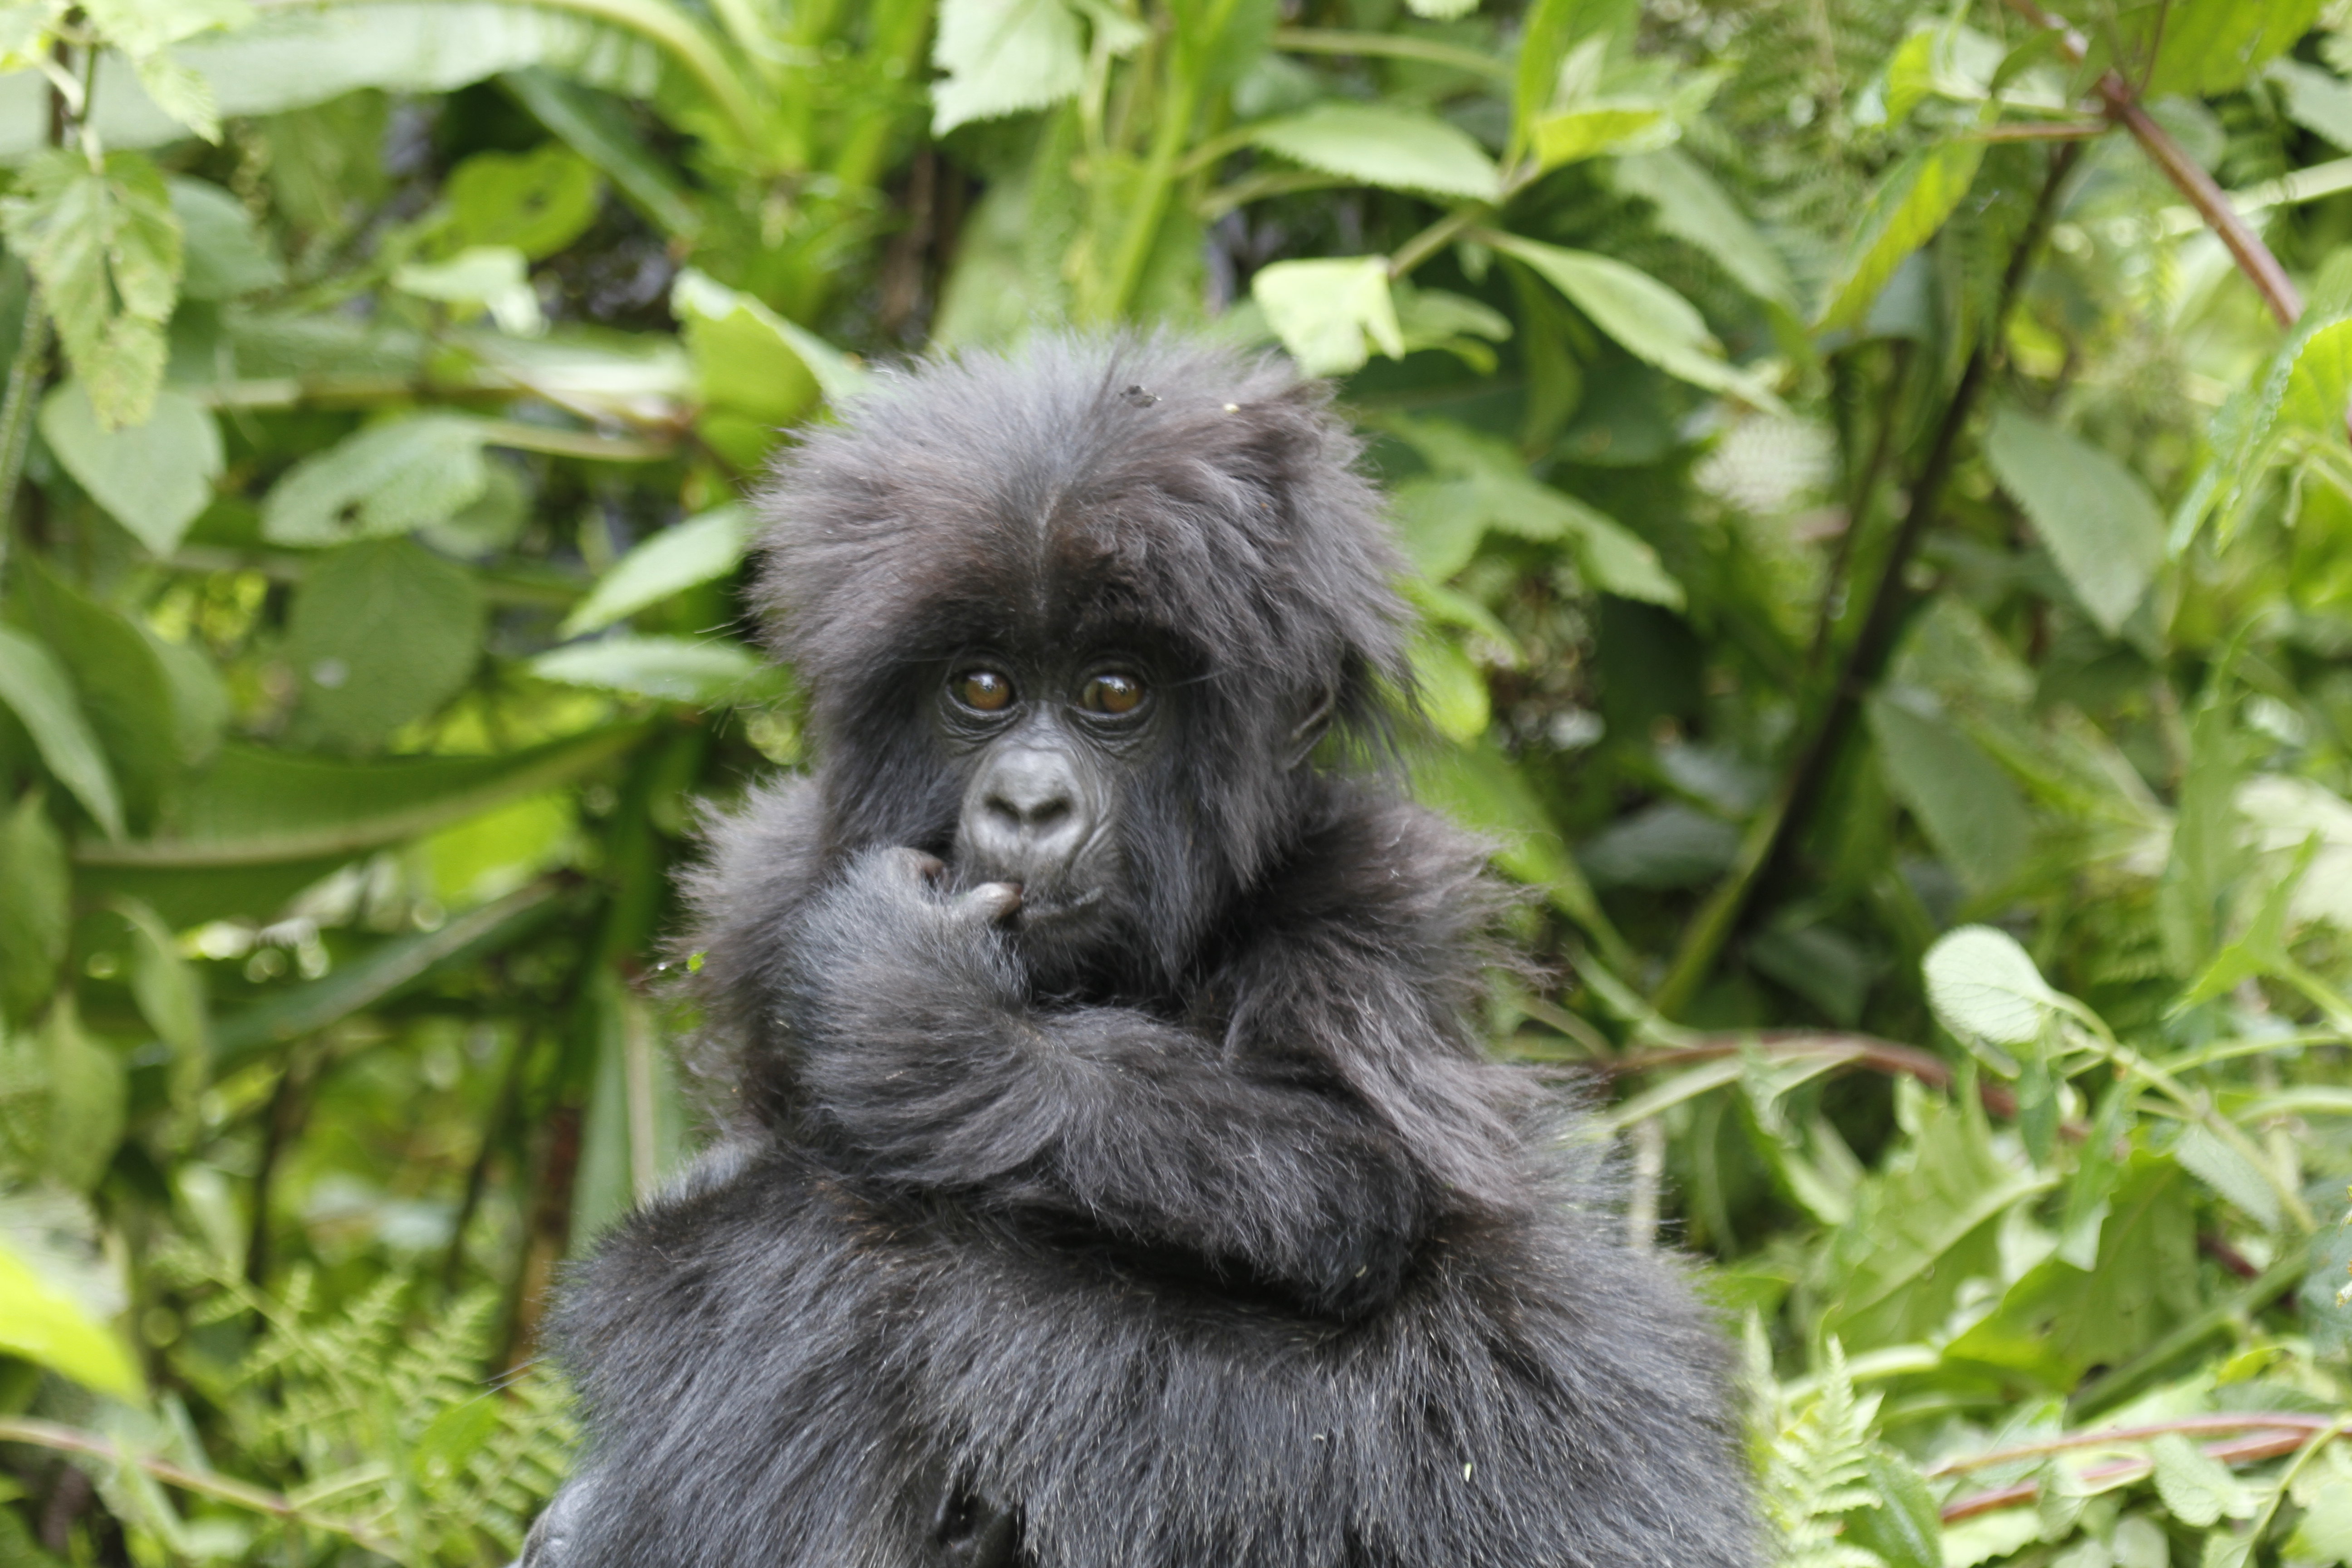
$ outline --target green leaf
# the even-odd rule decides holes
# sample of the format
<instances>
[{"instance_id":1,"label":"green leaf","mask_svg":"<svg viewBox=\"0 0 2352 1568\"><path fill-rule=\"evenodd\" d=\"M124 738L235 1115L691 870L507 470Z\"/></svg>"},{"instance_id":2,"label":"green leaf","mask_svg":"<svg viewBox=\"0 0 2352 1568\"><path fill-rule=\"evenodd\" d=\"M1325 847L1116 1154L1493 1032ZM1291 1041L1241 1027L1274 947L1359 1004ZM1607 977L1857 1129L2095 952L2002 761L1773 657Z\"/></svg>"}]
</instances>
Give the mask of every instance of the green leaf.
<instances>
[{"instance_id":1,"label":"green leaf","mask_svg":"<svg viewBox=\"0 0 2352 1568\"><path fill-rule=\"evenodd\" d=\"M225 468L224 447L213 414L188 395L169 388L158 394L144 422L114 428L100 420L83 382L67 381L49 393L41 405L38 428L53 453L89 495L158 556L174 551L190 524L213 500L214 484Z\"/></svg>"},{"instance_id":2,"label":"green leaf","mask_svg":"<svg viewBox=\"0 0 2352 1568\"><path fill-rule=\"evenodd\" d=\"M2284 1556L2288 1560L2327 1564L2352 1563L2352 1488L2339 1484L2315 1495L2296 1529L2285 1542Z\"/></svg>"},{"instance_id":3,"label":"green leaf","mask_svg":"<svg viewBox=\"0 0 2352 1568\"><path fill-rule=\"evenodd\" d=\"M2158 45L2155 59L2146 72L2138 92L2145 100L2169 96L2211 97L2240 88L2268 61L2288 50L2310 30L2320 9L2319 0L2264 0L2250 5L2243 0L2174 0L2163 5L2124 8L2117 19L2125 35L2126 58L2143 57L2149 42Z\"/></svg>"},{"instance_id":4,"label":"green leaf","mask_svg":"<svg viewBox=\"0 0 2352 1568\"><path fill-rule=\"evenodd\" d=\"M123 811L114 778L64 671L45 646L13 627L0 625L0 696L29 732L48 771L74 795L110 837L121 837L124 831Z\"/></svg>"},{"instance_id":5,"label":"green leaf","mask_svg":"<svg viewBox=\"0 0 2352 1568\"><path fill-rule=\"evenodd\" d=\"M0 230L32 271L73 369L84 383L100 420L109 426L143 423L162 380L165 359L164 324L173 310L183 263L182 234L163 178L149 160L134 153L113 153L96 169L79 153L51 149L27 160L18 173L20 195L0 202Z\"/></svg>"},{"instance_id":6,"label":"green leaf","mask_svg":"<svg viewBox=\"0 0 2352 1568\"><path fill-rule=\"evenodd\" d=\"M964 123L1043 108L1076 95L1084 85L1086 60L1076 13L1063 0L942 0L931 61L944 75L932 88L932 133L938 137Z\"/></svg>"},{"instance_id":7,"label":"green leaf","mask_svg":"<svg viewBox=\"0 0 2352 1568\"><path fill-rule=\"evenodd\" d=\"M2043 979L2030 955L2011 936L1992 927L1970 924L1941 936L1927 954L1922 964L1929 1001L1939 1020L1956 1035L2003 1046L2028 1046L2037 1041L2060 998Z\"/></svg>"},{"instance_id":8,"label":"green leaf","mask_svg":"<svg viewBox=\"0 0 2352 1568\"><path fill-rule=\"evenodd\" d=\"M1599 329L1636 357L1691 384L1733 395L1758 406L1780 412L1780 403L1755 377L1728 363L1696 309L1680 295L1647 275L1610 258L1539 243L1515 236L1495 235L1489 240L1497 249L1524 262L1554 286Z\"/></svg>"},{"instance_id":9,"label":"green leaf","mask_svg":"<svg viewBox=\"0 0 2352 1568\"><path fill-rule=\"evenodd\" d=\"M286 281L283 266L260 235L248 210L232 194L208 182L175 176L165 180L173 211L181 224L184 240L184 295L194 300L223 300L278 287Z\"/></svg>"},{"instance_id":10,"label":"green leaf","mask_svg":"<svg viewBox=\"0 0 2352 1568\"><path fill-rule=\"evenodd\" d=\"M692 237L703 225L693 198L667 161L654 153L619 104L607 96L535 66L506 74L502 82L547 129L597 166L640 211L668 235Z\"/></svg>"},{"instance_id":11,"label":"green leaf","mask_svg":"<svg viewBox=\"0 0 2352 1568\"><path fill-rule=\"evenodd\" d=\"M863 389L866 374L845 355L803 328L781 317L753 297L729 289L693 268L681 271L672 289L671 306L682 323L705 401L773 426L786 425L804 412L820 395L836 405Z\"/></svg>"},{"instance_id":12,"label":"green leaf","mask_svg":"<svg viewBox=\"0 0 2352 1568\"><path fill-rule=\"evenodd\" d=\"M1795 289L1783 259L1706 170L1677 148L1619 157L1610 174L1619 190L1651 203L1658 227L1704 252L1754 297L1795 310Z\"/></svg>"},{"instance_id":13,"label":"green leaf","mask_svg":"<svg viewBox=\"0 0 2352 1568\"><path fill-rule=\"evenodd\" d=\"M125 823L134 831L142 830L166 799L179 768L179 727L171 684L151 638L127 615L97 602L55 572L42 556L27 556L17 568L19 604L23 618L63 666L120 789Z\"/></svg>"},{"instance_id":14,"label":"green leaf","mask_svg":"<svg viewBox=\"0 0 2352 1568\"><path fill-rule=\"evenodd\" d=\"M1442 120L1382 105L1325 101L1297 114L1258 124L1249 130L1253 143L1303 165L1379 187L1492 201L1501 196L1501 179L1492 161L1469 134Z\"/></svg>"},{"instance_id":15,"label":"green leaf","mask_svg":"<svg viewBox=\"0 0 2352 1568\"><path fill-rule=\"evenodd\" d=\"M1591 931L1609 931L1608 941L1617 941L1590 887L1532 789L1488 734L1473 742L1420 758L1413 775L1416 795L1467 828L1498 843L1494 862L1516 880L1546 890L1554 905Z\"/></svg>"},{"instance_id":16,"label":"green leaf","mask_svg":"<svg viewBox=\"0 0 2352 1568\"><path fill-rule=\"evenodd\" d=\"M369 427L296 464L271 489L263 505L262 535L276 544L319 546L399 533L451 518L482 494L488 483L483 423L458 415L418 414Z\"/></svg>"},{"instance_id":17,"label":"green leaf","mask_svg":"<svg viewBox=\"0 0 2352 1568\"><path fill-rule=\"evenodd\" d=\"M1854 1510L1846 1516L1844 1536L1877 1555L1886 1568L1944 1568L1941 1521L1936 1500L1916 1465L1880 1443L1869 1446L1867 1484L1882 1506Z\"/></svg>"},{"instance_id":18,"label":"green leaf","mask_svg":"<svg viewBox=\"0 0 2352 1568\"><path fill-rule=\"evenodd\" d=\"M2331 71L2288 58L2273 59L2263 73L2281 91L2284 109L2290 119L2343 150L2352 152L2352 86Z\"/></svg>"},{"instance_id":19,"label":"green leaf","mask_svg":"<svg viewBox=\"0 0 2352 1568\"><path fill-rule=\"evenodd\" d=\"M2011 405L1997 410L1986 437L1986 455L2000 484L2024 510L2081 604L2102 630L2113 637L2142 599L2164 558L2164 520L2155 500L2139 479L2104 451Z\"/></svg>"},{"instance_id":20,"label":"green leaf","mask_svg":"<svg viewBox=\"0 0 2352 1568\"><path fill-rule=\"evenodd\" d=\"M302 726L335 744L373 743L402 725L432 714L466 684L478 662L487 611L473 575L404 539L364 541L327 554L310 567L295 594L289 616L286 654L298 681Z\"/></svg>"},{"instance_id":21,"label":"green leaf","mask_svg":"<svg viewBox=\"0 0 2352 1568\"><path fill-rule=\"evenodd\" d=\"M179 952L176 940L153 910L136 900L123 900L117 906L133 933L130 982L133 998L146 1022L179 1058L202 1063L207 1053L207 1011L201 981Z\"/></svg>"},{"instance_id":22,"label":"green leaf","mask_svg":"<svg viewBox=\"0 0 2352 1568\"><path fill-rule=\"evenodd\" d=\"M1900 263L1936 234L1967 193L1983 156L1986 143L1973 139L1935 143L1906 155L1880 180L1854 229L1831 283L1816 329L1857 328Z\"/></svg>"},{"instance_id":23,"label":"green leaf","mask_svg":"<svg viewBox=\"0 0 2352 1568\"><path fill-rule=\"evenodd\" d=\"M2221 1462L2213 1458L2179 1433L2167 1433L2149 1444L2157 1489L2167 1508L2179 1521L2200 1527L2210 1527L2226 1515L2236 1519L2252 1512L2253 1506L2244 1489Z\"/></svg>"},{"instance_id":24,"label":"green leaf","mask_svg":"<svg viewBox=\"0 0 2352 1568\"><path fill-rule=\"evenodd\" d=\"M562 622L558 635L569 638L601 629L685 589L730 574L741 562L754 522L743 507L730 503L658 531L632 548L599 579L589 595Z\"/></svg>"},{"instance_id":25,"label":"green leaf","mask_svg":"<svg viewBox=\"0 0 2352 1568\"><path fill-rule=\"evenodd\" d=\"M476 309L486 310L501 331L521 337L535 337L546 331L546 322L537 292L530 281L528 266L522 252L512 247L486 246L469 247L439 262L405 262L394 269L391 282L403 292L466 308L452 314L461 320L471 316Z\"/></svg>"},{"instance_id":26,"label":"green leaf","mask_svg":"<svg viewBox=\"0 0 2352 1568\"><path fill-rule=\"evenodd\" d=\"M2200 1123L2184 1125L2171 1151L2178 1162L2204 1184L2268 1230L2277 1230L2283 1218L2278 1193L2270 1181L2238 1150Z\"/></svg>"},{"instance_id":27,"label":"green leaf","mask_svg":"<svg viewBox=\"0 0 2352 1568\"><path fill-rule=\"evenodd\" d=\"M7 889L0 900L0 1016L20 1020L29 1016L56 987L68 937L70 882L63 839L47 813L40 790L34 789L0 815L0 889Z\"/></svg>"},{"instance_id":28,"label":"green leaf","mask_svg":"<svg viewBox=\"0 0 2352 1568\"><path fill-rule=\"evenodd\" d=\"M2307 430L2330 442L2340 443L2346 438L2352 416L2352 321L2338 321L2311 334L2294 357L2279 408L2279 420L2290 426Z\"/></svg>"},{"instance_id":29,"label":"green leaf","mask_svg":"<svg viewBox=\"0 0 2352 1568\"><path fill-rule=\"evenodd\" d=\"M614 637L554 649L530 661L527 668L539 678L567 684L622 691L659 700L714 707L737 696L766 668L754 653L739 644L713 640L698 641L663 637Z\"/></svg>"},{"instance_id":30,"label":"green leaf","mask_svg":"<svg viewBox=\"0 0 2352 1568\"><path fill-rule=\"evenodd\" d=\"M1305 373L1310 375L1343 374L1363 366L1373 345L1387 356L1401 358L1406 352L1390 289L1386 257L1370 256L1350 258L1277 261L1259 269L1252 279L1252 295L1265 313L1267 323Z\"/></svg>"},{"instance_id":31,"label":"green leaf","mask_svg":"<svg viewBox=\"0 0 2352 1568\"><path fill-rule=\"evenodd\" d=\"M525 153L482 152L465 159L449 175L441 194L448 213L450 248L479 247L509 248L534 260L562 251L587 230L598 213L603 184L594 165L561 142L549 142Z\"/></svg>"},{"instance_id":32,"label":"green leaf","mask_svg":"<svg viewBox=\"0 0 2352 1568\"><path fill-rule=\"evenodd\" d=\"M1582 100L1574 107L1539 119L1534 126L1533 142L1539 164L1547 169L1609 153L1653 151L1672 140L1678 133L1663 103L1641 99L1602 97Z\"/></svg>"},{"instance_id":33,"label":"green leaf","mask_svg":"<svg viewBox=\"0 0 2352 1568\"><path fill-rule=\"evenodd\" d=\"M1866 711L1881 767L1893 792L1913 814L1939 856L1973 892L2000 888L2021 868L2032 838L2033 821L2018 788L2000 765L1939 712L1926 711L1901 691L1882 691L1867 699Z\"/></svg>"},{"instance_id":34,"label":"green leaf","mask_svg":"<svg viewBox=\"0 0 2352 1568\"><path fill-rule=\"evenodd\" d=\"M1444 638L1425 632L1414 641L1411 652L1412 669L1423 712L1439 733L1460 744L1473 741L1486 729L1490 716L1490 700L1484 678L1459 647Z\"/></svg>"},{"instance_id":35,"label":"green leaf","mask_svg":"<svg viewBox=\"0 0 2352 1568\"><path fill-rule=\"evenodd\" d=\"M66 1187L87 1194L105 1173L121 1142L126 1117L126 1075L120 1058L84 1031L69 991L54 1002L39 1030L49 1089L45 1173Z\"/></svg>"},{"instance_id":36,"label":"green leaf","mask_svg":"<svg viewBox=\"0 0 2352 1568\"><path fill-rule=\"evenodd\" d=\"M71 1295L44 1280L0 1234L0 1352L24 1358L94 1390L133 1401L142 1396L142 1385L133 1362L117 1336L89 1317Z\"/></svg>"}]
</instances>

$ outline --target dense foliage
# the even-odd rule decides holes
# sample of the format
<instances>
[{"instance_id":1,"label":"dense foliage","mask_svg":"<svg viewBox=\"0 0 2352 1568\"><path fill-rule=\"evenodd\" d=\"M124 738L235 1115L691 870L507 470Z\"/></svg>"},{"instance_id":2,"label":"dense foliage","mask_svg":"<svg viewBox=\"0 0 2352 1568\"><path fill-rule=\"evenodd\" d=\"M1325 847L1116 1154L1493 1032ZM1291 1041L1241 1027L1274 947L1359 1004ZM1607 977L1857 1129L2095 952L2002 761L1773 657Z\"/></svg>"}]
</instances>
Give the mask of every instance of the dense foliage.
<instances>
[{"instance_id":1,"label":"dense foliage","mask_svg":"<svg viewBox=\"0 0 2352 1568\"><path fill-rule=\"evenodd\" d=\"M2289 0L1961 0L1936 14L1874 0L37 0L0 10L0 1563L503 1563L568 1459L562 1391L530 1357L551 1272L692 1147L695 1118L665 1050L658 941L696 808L797 754L792 689L751 652L736 596L748 490L769 452L891 354L1006 342L1044 323L1160 322L1280 344L1340 387L1392 492L1420 609L1423 793L1496 837L1563 988L1494 998L1497 1049L1589 1068L1630 1173L1632 1235L1695 1249L1748 1359L1759 1469L1787 1557L1818 1568L2352 1563L2352 1233L2343 1224L2352 1157L2352 5Z\"/></svg>"}]
</instances>

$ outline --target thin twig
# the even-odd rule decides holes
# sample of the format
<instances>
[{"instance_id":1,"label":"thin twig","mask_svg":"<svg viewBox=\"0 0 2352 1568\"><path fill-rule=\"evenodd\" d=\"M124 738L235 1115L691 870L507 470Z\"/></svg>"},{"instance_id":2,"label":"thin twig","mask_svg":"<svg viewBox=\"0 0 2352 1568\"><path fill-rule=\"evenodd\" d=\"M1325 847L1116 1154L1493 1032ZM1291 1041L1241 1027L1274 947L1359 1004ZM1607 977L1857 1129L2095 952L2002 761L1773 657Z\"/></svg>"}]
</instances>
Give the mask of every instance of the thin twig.
<instances>
[{"instance_id":1,"label":"thin twig","mask_svg":"<svg viewBox=\"0 0 2352 1568\"><path fill-rule=\"evenodd\" d=\"M134 1450L98 1433L31 1418L0 1416L0 1442L14 1442L135 1466L167 1484L226 1503L338 1535L383 1556L400 1556L398 1544L362 1526L304 1510L282 1495L216 1474L192 1470L165 1458Z\"/></svg>"},{"instance_id":2,"label":"thin twig","mask_svg":"<svg viewBox=\"0 0 2352 1568\"><path fill-rule=\"evenodd\" d=\"M2281 264L2249 226L2223 190L2141 107L2132 88L2113 69L2102 73L2095 85L2105 119L2126 129L2219 237L2282 326L2292 326L2303 312L2301 295ZM2009 5L2032 24L2053 35L2060 52L2072 63L2080 65L2087 56L2087 43L2078 32L2044 11L2035 0L2009 0Z\"/></svg>"},{"instance_id":3,"label":"thin twig","mask_svg":"<svg viewBox=\"0 0 2352 1568\"><path fill-rule=\"evenodd\" d=\"M2255 1462L2290 1453L2342 1433L2341 1418L2273 1415L2263 1418L2260 1425L2267 1429L2255 1435L2201 1445L2205 1456L2226 1465ZM2038 1500L2040 1482L2031 1480L1959 1497L1940 1509L1941 1522L1948 1524L1977 1515ZM2208 1419L2230 1424L2234 1418L2190 1418L2145 1428L2081 1435L2082 1438L2014 1451L2014 1457L2130 1440L2125 1431L2144 1431L2150 1436L2178 1431L2214 1429L2187 1423ZM2095 1484L2144 1475L2154 1468L2151 1458L2131 1457L2086 1467L2079 1477L2084 1482ZM1994 1463L1994 1457L1983 1457L1982 1463ZM1946 1473L1949 1466L1932 1473Z\"/></svg>"}]
</instances>

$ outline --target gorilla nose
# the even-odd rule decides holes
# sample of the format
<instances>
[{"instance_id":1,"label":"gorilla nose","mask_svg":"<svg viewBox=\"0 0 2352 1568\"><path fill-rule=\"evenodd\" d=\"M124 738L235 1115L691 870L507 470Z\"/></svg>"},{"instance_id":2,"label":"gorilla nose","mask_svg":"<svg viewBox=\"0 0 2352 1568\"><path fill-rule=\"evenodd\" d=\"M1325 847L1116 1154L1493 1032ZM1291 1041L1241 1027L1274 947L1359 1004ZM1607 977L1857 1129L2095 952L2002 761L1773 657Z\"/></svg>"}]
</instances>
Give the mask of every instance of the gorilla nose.
<instances>
[{"instance_id":1,"label":"gorilla nose","mask_svg":"<svg viewBox=\"0 0 2352 1568\"><path fill-rule=\"evenodd\" d=\"M1025 747L1001 752L977 777L964 816L969 847L987 868L1025 879L1049 877L1068 868L1091 827L1072 760L1059 751Z\"/></svg>"}]
</instances>

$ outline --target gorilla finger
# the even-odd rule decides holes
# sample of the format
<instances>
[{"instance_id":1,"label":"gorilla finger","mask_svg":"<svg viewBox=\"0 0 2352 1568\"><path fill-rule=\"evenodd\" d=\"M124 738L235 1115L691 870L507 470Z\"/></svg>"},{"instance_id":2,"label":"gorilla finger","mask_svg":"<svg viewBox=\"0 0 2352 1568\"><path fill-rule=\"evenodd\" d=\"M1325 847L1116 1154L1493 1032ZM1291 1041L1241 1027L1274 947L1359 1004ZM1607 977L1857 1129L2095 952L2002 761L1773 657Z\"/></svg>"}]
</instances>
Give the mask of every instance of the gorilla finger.
<instances>
[{"instance_id":1,"label":"gorilla finger","mask_svg":"<svg viewBox=\"0 0 2352 1568\"><path fill-rule=\"evenodd\" d=\"M1020 908L1024 897L1019 884L1002 882L988 882L978 885L961 895L951 907L957 913L969 916L982 923L991 923L1004 919Z\"/></svg>"}]
</instances>

